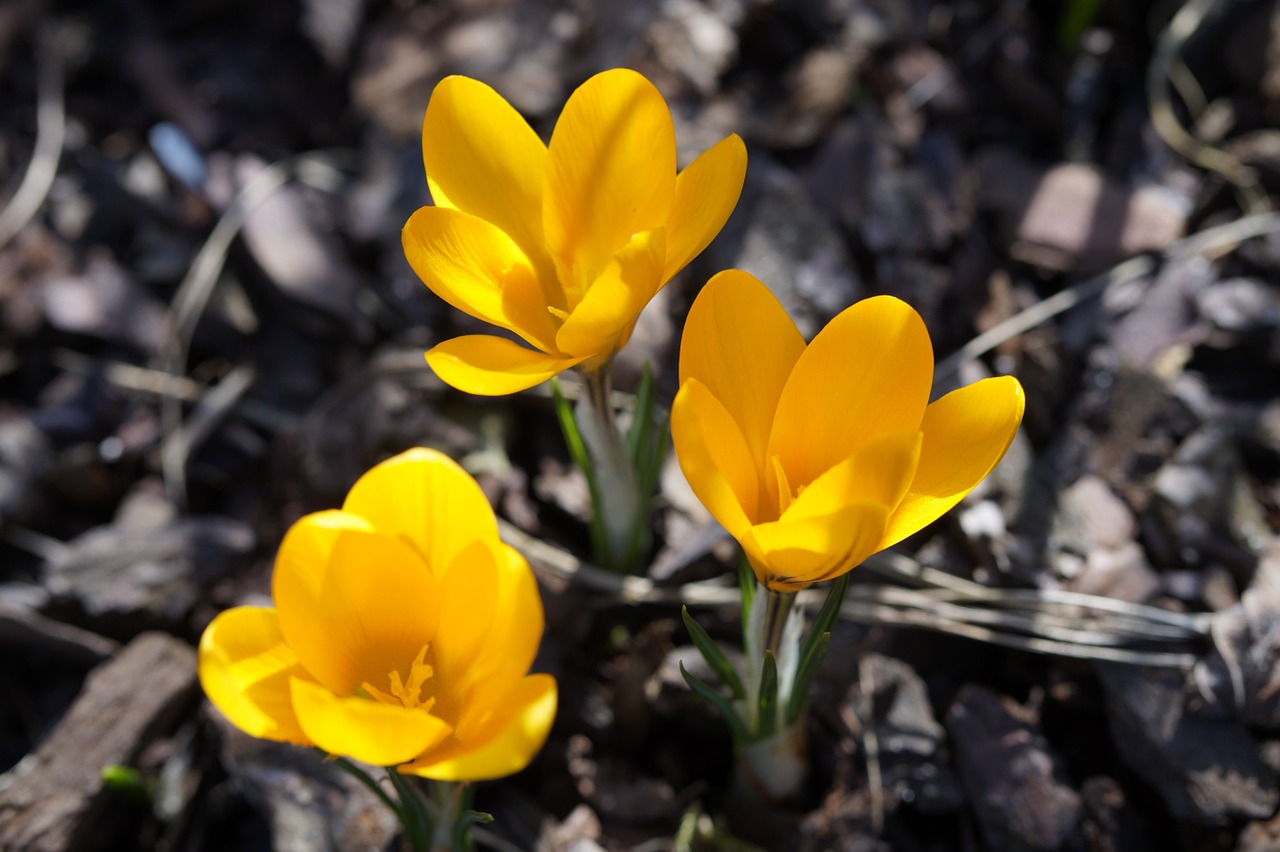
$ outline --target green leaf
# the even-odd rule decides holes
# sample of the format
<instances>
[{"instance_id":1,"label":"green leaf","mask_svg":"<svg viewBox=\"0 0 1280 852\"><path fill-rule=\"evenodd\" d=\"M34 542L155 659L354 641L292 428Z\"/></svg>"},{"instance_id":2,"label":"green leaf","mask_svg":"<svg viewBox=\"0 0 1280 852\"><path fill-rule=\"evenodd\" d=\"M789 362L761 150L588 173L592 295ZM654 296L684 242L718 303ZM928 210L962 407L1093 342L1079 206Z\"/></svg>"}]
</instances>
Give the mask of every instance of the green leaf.
<instances>
[{"instance_id":1,"label":"green leaf","mask_svg":"<svg viewBox=\"0 0 1280 852\"><path fill-rule=\"evenodd\" d=\"M799 652L799 660L795 679L787 704L785 718L787 724L795 723L808 697L810 685L830 643L830 634L838 618L849 584L849 573L837 578L829 588L827 596L810 629Z\"/></svg>"},{"instance_id":2,"label":"green leaf","mask_svg":"<svg viewBox=\"0 0 1280 852\"><path fill-rule=\"evenodd\" d=\"M354 778L377 796L396 816L403 825L404 821L400 805L385 792L381 785L356 764L344 757L336 757L331 760L336 766ZM325 754L322 750L316 749L316 753Z\"/></svg>"},{"instance_id":3,"label":"green leaf","mask_svg":"<svg viewBox=\"0 0 1280 852\"><path fill-rule=\"evenodd\" d=\"M831 633L828 631L821 634L816 642L806 644L805 652L798 665L793 688L786 707L785 720L788 726L796 723L807 701L812 680L821 664L830 642Z\"/></svg>"},{"instance_id":4,"label":"green leaf","mask_svg":"<svg viewBox=\"0 0 1280 852\"><path fill-rule=\"evenodd\" d=\"M1068 0L1060 15L1057 28L1058 46L1066 55L1075 53L1086 30L1094 24L1101 6L1101 0Z\"/></svg>"},{"instance_id":5,"label":"green leaf","mask_svg":"<svg viewBox=\"0 0 1280 852\"><path fill-rule=\"evenodd\" d=\"M765 650L760 685L756 737L762 739L773 735L777 729L778 691L778 677L776 659L772 650Z\"/></svg>"},{"instance_id":6,"label":"green leaf","mask_svg":"<svg viewBox=\"0 0 1280 852\"><path fill-rule=\"evenodd\" d=\"M670 441L669 436L669 413L664 411L659 418L650 438L648 450L637 466L638 477L642 495L651 499L656 490Z\"/></svg>"},{"instance_id":7,"label":"green leaf","mask_svg":"<svg viewBox=\"0 0 1280 852\"><path fill-rule=\"evenodd\" d=\"M837 578L832 584L822 607L816 616L801 651L801 659L805 658L810 652L811 648L822 634L831 632L837 619L849 585L849 574L847 573Z\"/></svg>"},{"instance_id":8,"label":"green leaf","mask_svg":"<svg viewBox=\"0 0 1280 852\"><path fill-rule=\"evenodd\" d=\"M648 455L649 446L651 438L654 403L654 384L650 365L647 360L643 365L641 377L636 389L633 417L626 437L629 453L635 467L640 471L644 456Z\"/></svg>"},{"instance_id":9,"label":"green leaf","mask_svg":"<svg viewBox=\"0 0 1280 852\"><path fill-rule=\"evenodd\" d=\"M397 814L405 830L406 837L413 852L428 852L432 834L434 829L432 815L427 811L425 801L411 779L404 776L394 767L387 767L388 777L396 791L400 802L400 807Z\"/></svg>"},{"instance_id":10,"label":"green leaf","mask_svg":"<svg viewBox=\"0 0 1280 852\"><path fill-rule=\"evenodd\" d=\"M494 818L491 814L473 810L466 810L459 814L451 830L451 838L454 850L471 850L475 848L471 834L471 828L476 825L486 825L492 823Z\"/></svg>"},{"instance_id":11,"label":"green leaf","mask_svg":"<svg viewBox=\"0 0 1280 852\"><path fill-rule=\"evenodd\" d=\"M119 764L110 764L102 768L100 776L106 787L146 803L150 803L153 795L153 783L137 769Z\"/></svg>"},{"instance_id":12,"label":"green leaf","mask_svg":"<svg viewBox=\"0 0 1280 852\"><path fill-rule=\"evenodd\" d=\"M737 673L729 661L707 633L690 615L686 606L682 606L682 619L695 645L722 683L729 687L736 699L741 700L745 698L745 690Z\"/></svg>"},{"instance_id":13,"label":"green leaf","mask_svg":"<svg viewBox=\"0 0 1280 852\"><path fill-rule=\"evenodd\" d=\"M550 382L557 418L561 427L567 448L573 461L590 477L590 460L575 417L572 406L564 396L560 388L560 384L556 378L552 378Z\"/></svg>"},{"instance_id":14,"label":"green leaf","mask_svg":"<svg viewBox=\"0 0 1280 852\"><path fill-rule=\"evenodd\" d=\"M570 457L586 478L592 506L592 518L588 527L593 551L597 559L604 559L609 552L607 548L603 525L602 497L592 463L573 410L573 407L563 395L558 380L553 377L550 382L556 414Z\"/></svg>"},{"instance_id":15,"label":"green leaf","mask_svg":"<svg viewBox=\"0 0 1280 852\"><path fill-rule=\"evenodd\" d=\"M729 726L731 735L735 745L742 745L749 741L748 731L740 715L728 699L719 692L698 678L687 671L681 661L679 665L680 672L691 690L709 702L719 710Z\"/></svg>"}]
</instances>

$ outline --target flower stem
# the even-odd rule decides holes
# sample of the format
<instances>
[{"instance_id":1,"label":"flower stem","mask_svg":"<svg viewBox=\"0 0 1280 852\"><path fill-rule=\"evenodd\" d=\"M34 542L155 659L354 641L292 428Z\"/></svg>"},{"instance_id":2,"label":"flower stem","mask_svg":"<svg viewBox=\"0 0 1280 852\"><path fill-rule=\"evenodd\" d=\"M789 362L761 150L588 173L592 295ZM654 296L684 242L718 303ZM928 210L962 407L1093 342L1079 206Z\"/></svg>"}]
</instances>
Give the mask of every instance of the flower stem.
<instances>
[{"instance_id":1,"label":"flower stem","mask_svg":"<svg viewBox=\"0 0 1280 852\"><path fill-rule=\"evenodd\" d=\"M397 814L400 818L405 831L406 846L413 852L431 852L431 816L428 811L421 792L415 785L413 778L404 776L393 767L387 767L388 776L400 799L400 807Z\"/></svg>"},{"instance_id":2,"label":"flower stem","mask_svg":"<svg viewBox=\"0 0 1280 852\"><path fill-rule=\"evenodd\" d=\"M767 588L766 608L764 623L764 640L763 650L773 652L777 657L782 649L782 639L785 627L794 605L796 597L794 592L782 592Z\"/></svg>"},{"instance_id":3,"label":"flower stem","mask_svg":"<svg viewBox=\"0 0 1280 852\"><path fill-rule=\"evenodd\" d=\"M597 556L608 568L626 573L631 571L639 555L640 525L647 522L647 506L643 505L636 468L624 438L618 428L611 401L612 383L611 369L606 365L598 370L582 373L583 389L577 408L576 417L592 468L588 478L594 482L593 506L595 514L593 521L601 531L600 541L604 552Z\"/></svg>"},{"instance_id":4,"label":"flower stem","mask_svg":"<svg viewBox=\"0 0 1280 852\"><path fill-rule=\"evenodd\" d=\"M460 852L470 846L469 838L465 836L455 838L455 825L464 809L463 805L468 796L466 783L436 782L430 783L430 796L435 812L435 823L430 852Z\"/></svg>"},{"instance_id":5,"label":"flower stem","mask_svg":"<svg viewBox=\"0 0 1280 852\"><path fill-rule=\"evenodd\" d=\"M749 699L750 729L748 741L735 745L737 780L741 788L753 797L770 802L788 801L799 795L808 772L807 743L803 722L790 720L786 711L789 706L800 648L802 613L795 608L796 594L757 586L753 593L754 603L748 620L746 646L749 669L748 678L752 687Z\"/></svg>"}]
</instances>

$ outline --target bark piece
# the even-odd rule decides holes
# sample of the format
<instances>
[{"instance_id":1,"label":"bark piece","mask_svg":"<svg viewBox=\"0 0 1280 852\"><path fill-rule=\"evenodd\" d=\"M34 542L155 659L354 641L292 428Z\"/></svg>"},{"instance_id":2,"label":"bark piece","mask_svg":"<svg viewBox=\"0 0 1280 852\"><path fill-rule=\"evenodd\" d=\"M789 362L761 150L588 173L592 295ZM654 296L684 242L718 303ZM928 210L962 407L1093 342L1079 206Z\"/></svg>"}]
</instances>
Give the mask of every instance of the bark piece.
<instances>
[{"instance_id":1,"label":"bark piece","mask_svg":"<svg viewBox=\"0 0 1280 852\"><path fill-rule=\"evenodd\" d=\"M339 852L356 849L386 850L397 830L397 821L389 809L367 788L327 760L319 750L249 737L234 728L220 716L216 717L223 734L222 759L232 777L242 786L249 801L261 811L271 828L272 848L278 852ZM384 770L371 767L363 767L377 778Z\"/></svg>"},{"instance_id":2,"label":"bark piece","mask_svg":"<svg viewBox=\"0 0 1280 852\"><path fill-rule=\"evenodd\" d=\"M1188 710L1188 697L1180 671L1152 670L1114 664L1097 665L1105 693L1112 738L1127 765L1157 789L1174 819L1213 825L1234 817L1264 818L1272 815L1280 801L1276 778L1262 760L1256 744L1235 720L1194 716Z\"/></svg>"},{"instance_id":3,"label":"bark piece","mask_svg":"<svg viewBox=\"0 0 1280 852\"><path fill-rule=\"evenodd\" d=\"M58 600L76 602L90 617L114 623L118 627L179 623L196 603L201 588L222 572L231 559L253 547L254 535L247 525L229 518L210 516L191 516L144 535L118 524L97 527L76 538L46 566L45 585Z\"/></svg>"},{"instance_id":4,"label":"bark piece","mask_svg":"<svg viewBox=\"0 0 1280 852\"><path fill-rule=\"evenodd\" d=\"M1213 648L1195 667L1193 675L1200 694L1210 700L1212 707L1222 708L1222 714L1239 718L1247 724L1273 731L1280 731L1280 538L1268 541L1258 565L1254 578L1236 605L1215 615L1212 627Z\"/></svg>"},{"instance_id":5,"label":"bark piece","mask_svg":"<svg viewBox=\"0 0 1280 852\"><path fill-rule=\"evenodd\" d=\"M962 778L974 806L985 842L991 850L1051 850L1060 848L1073 834L1081 817L1082 806L1080 794L1066 784L1060 760L1050 749L1032 712L985 688L970 684L961 689L947 716L947 727L955 744Z\"/></svg>"},{"instance_id":6,"label":"bark piece","mask_svg":"<svg viewBox=\"0 0 1280 852\"><path fill-rule=\"evenodd\" d=\"M194 650L183 642L158 632L140 635L111 660L92 671L74 705L37 751L0 778L0 848L42 852L112 848L113 842L123 840L113 836L109 794L100 774L106 765L130 765L148 744L169 730L193 699L196 689L196 659Z\"/></svg>"}]
</instances>

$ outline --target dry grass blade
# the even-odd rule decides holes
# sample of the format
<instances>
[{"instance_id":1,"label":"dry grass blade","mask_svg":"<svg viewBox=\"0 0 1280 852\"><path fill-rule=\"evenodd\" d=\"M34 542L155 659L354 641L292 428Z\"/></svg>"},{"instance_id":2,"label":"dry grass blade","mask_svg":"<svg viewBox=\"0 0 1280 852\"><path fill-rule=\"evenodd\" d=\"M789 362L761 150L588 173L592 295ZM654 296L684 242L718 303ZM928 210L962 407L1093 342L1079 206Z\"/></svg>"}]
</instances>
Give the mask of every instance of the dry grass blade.
<instances>
[{"instance_id":1,"label":"dry grass blade","mask_svg":"<svg viewBox=\"0 0 1280 852\"><path fill-rule=\"evenodd\" d=\"M1186 649L1207 640L1209 620L1102 597L1065 592L996 589L929 569L899 554L879 554L863 566L924 587L913 589L901 585L861 584L851 586L841 612L845 618L869 624L924 628L1034 653L1162 667L1185 667L1194 663L1197 655ZM658 603L694 606L728 606L737 603L740 590L717 579L668 588L644 578L622 576L601 570L500 520L502 539L523 552L543 577L563 585L577 585L603 594L610 603ZM800 604L813 608L821 604L821 591L800 592Z\"/></svg>"},{"instance_id":2,"label":"dry grass blade","mask_svg":"<svg viewBox=\"0 0 1280 852\"><path fill-rule=\"evenodd\" d=\"M162 444L161 457L161 467L165 482L185 495L185 464L192 452L205 442L221 422L228 417L239 401L252 385L255 372L251 365L242 365L231 371L202 397L189 417L176 428L166 433ZM173 398L165 397L166 402Z\"/></svg>"},{"instance_id":3,"label":"dry grass blade","mask_svg":"<svg viewBox=\"0 0 1280 852\"><path fill-rule=\"evenodd\" d=\"M176 291L170 311L172 330L160 357L162 369L171 376L184 375L190 343L196 327L209 302L233 241L242 228L248 214L292 179L305 179L308 173L325 170L321 152L309 152L275 162L265 167L239 191L217 222ZM161 404L162 455L166 488L176 505L185 507L185 451L191 446L171 445L178 440L182 418L181 400L175 395L165 395ZM307 180L303 182L327 185L328 173L324 172L324 180Z\"/></svg>"},{"instance_id":4,"label":"dry grass blade","mask_svg":"<svg viewBox=\"0 0 1280 852\"><path fill-rule=\"evenodd\" d=\"M934 374L938 377L948 377L956 373L964 363L984 355L1003 343L1094 297L1114 288L1136 281L1153 273L1158 265L1153 257L1142 255L1127 259L1107 272L1080 282L1008 318L975 338L939 363ZM1164 257L1181 259L1201 254L1214 257L1230 252L1245 240L1274 233L1280 230L1280 213L1266 212L1249 216L1184 237L1165 250Z\"/></svg>"},{"instance_id":5,"label":"dry grass blade","mask_svg":"<svg viewBox=\"0 0 1280 852\"><path fill-rule=\"evenodd\" d=\"M1260 213L1270 209L1270 203L1254 169L1247 166L1230 153L1207 144L1186 130L1178 119L1166 83L1171 80L1177 85L1180 73L1183 78L1191 76L1184 67L1180 68L1179 53L1185 43L1218 4L1220 0L1188 0L1178 10L1158 38L1147 76L1147 94L1150 105L1152 125L1170 147L1199 166L1219 174L1234 185L1247 212ZM1185 92L1189 87L1185 78L1179 88ZM1196 104L1188 103L1194 110Z\"/></svg>"},{"instance_id":6,"label":"dry grass blade","mask_svg":"<svg viewBox=\"0 0 1280 852\"><path fill-rule=\"evenodd\" d=\"M49 23L42 28L38 39L37 128L32 158L18 188L8 204L0 214L0 249L4 246L26 226L39 210L53 185L66 136L66 124L61 33L57 25Z\"/></svg>"}]
</instances>

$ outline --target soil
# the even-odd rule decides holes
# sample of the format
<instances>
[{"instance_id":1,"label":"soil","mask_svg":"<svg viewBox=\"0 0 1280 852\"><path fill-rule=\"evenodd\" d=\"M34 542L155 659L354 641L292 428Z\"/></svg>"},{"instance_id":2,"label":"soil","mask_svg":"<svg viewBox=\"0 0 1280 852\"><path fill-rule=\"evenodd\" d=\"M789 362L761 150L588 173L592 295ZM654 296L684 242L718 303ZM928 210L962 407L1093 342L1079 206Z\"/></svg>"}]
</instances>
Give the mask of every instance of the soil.
<instances>
[{"instance_id":1,"label":"soil","mask_svg":"<svg viewBox=\"0 0 1280 852\"><path fill-rule=\"evenodd\" d=\"M194 675L195 643L214 614L232 605L268 602L273 555L287 526L304 513L336 505L363 469L414 444L442 448L473 471L541 579L548 625L536 667L557 676L561 708L548 745L523 773L478 787L476 805L496 817L478 836L480 848L535 850L1269 850L1280 846L1280 216L1280 3L971 0L675 0L621 4L560 0L12 1L0 7L0 842L2 850L297 850L398 848L395 825L375 797L315 752L253 740L233 730L203 698ZM418 132L433 85L450 73L492 84L547 138L566 96L592 73L615 65L637 68L661 89L675 116L682 163L733 131L747 142L750 161L742 200L719 238L654 300L615 369L624 394L650 362L663 406L674 396L680 323L699 287L717 270L738 266L766 281L809 337L852 301L883 292L908 300L926 319L937 355L935 395L990 374L1016 374L1028 392L1025 424L1000 469L944 519L857 570L804 724L813 761L803 796L781 804L754 800L736 784L728 730L678 674L699 664L679 615L683 603L727 650L739 639L735 546L698 503L669 459L653 515L655 552L646 578L620 578L590 565L586 483L567 458L548 389L488 400L447 389L421 359L431 343L481 328L431 295L404 262L399 229L428 198Z\"/></svg>"}]
</instances>

